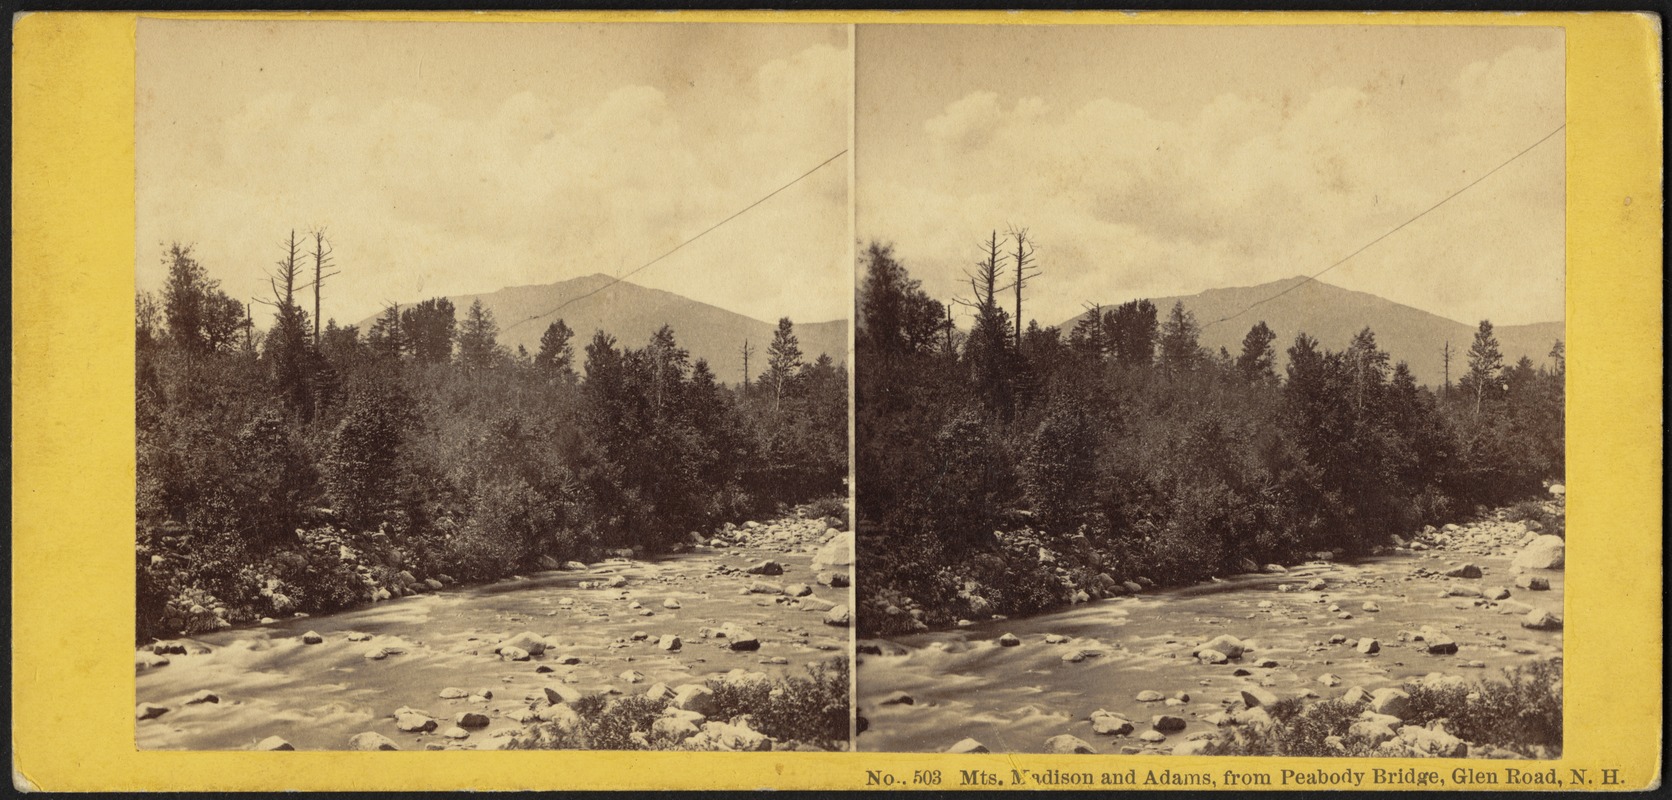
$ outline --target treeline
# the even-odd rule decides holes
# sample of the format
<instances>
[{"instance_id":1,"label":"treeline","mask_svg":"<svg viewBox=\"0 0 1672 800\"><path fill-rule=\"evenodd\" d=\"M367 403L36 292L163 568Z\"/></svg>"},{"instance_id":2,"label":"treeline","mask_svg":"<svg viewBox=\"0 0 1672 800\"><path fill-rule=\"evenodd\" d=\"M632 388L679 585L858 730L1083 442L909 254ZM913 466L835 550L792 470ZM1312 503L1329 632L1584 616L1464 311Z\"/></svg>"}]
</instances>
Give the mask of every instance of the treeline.
<instances>
[{"instance_id":1,"label":"treeline","mask_svg":"<svg viewBox=\"0 0 1672 800\"><path fill-rule=\"evenodd\" d=\"M260 330L248 307L227 296L186 246L169 249L167 285L137 298L136 352L138 636L143 639L304 611L323 611L428 588L436 581L491 579L536 566L628 548L652 552L676 549L694 532L842 491L847 469L847 376L829 357L803 355L789 319L780 320L763 373L739 387L720 384L704 359L692 360L667 326L635 348L599 330L581 347L562 319L549 322L536 354L499 345L497 321L477 302L461 315L446 298L386 310L367 334L331 321L322 326L301 305L303 290L330 276L328 252L318 238L312 280L294 235L274 275L270 326Z\"/></svg>"},{"instance_id":2,"label":"treeline","mask_svg":"<svg viewBox=\"0 0 1672 800\"><path fill-rule=\"evenodd\" d=\"M1031 277L1025 231L1005 245L994 235L960 302L974 315L966 331L952 324L948 305L927 295L886 245L872 244L865 253L857 323L857 504L865 568L859 576L860 626L873 635L1043 609L1116 592L1128 581L1178 584L1241 571L1254 563L1288 562L1327 548L1360 553L1422 526L1468 516L1478 507L1534 496L1564 471L1563 347L1556 341L1550 369L1525 359L1506 365L1489 321L1481 321L1460 383L1434 390L1417 384L1407 366L1379 348L1373 331L1365 329L1342 351L1329 350L1303 332L1287 345L1286 374L1276 372L1276 338L1263 321L1252 325L1238 354L1201 348L1198 322L1180 304L1164 312L1145 299L1086 314L1070 332L1019 324L1023 293L1007 291Z\"/></svg>"}]
</instances>

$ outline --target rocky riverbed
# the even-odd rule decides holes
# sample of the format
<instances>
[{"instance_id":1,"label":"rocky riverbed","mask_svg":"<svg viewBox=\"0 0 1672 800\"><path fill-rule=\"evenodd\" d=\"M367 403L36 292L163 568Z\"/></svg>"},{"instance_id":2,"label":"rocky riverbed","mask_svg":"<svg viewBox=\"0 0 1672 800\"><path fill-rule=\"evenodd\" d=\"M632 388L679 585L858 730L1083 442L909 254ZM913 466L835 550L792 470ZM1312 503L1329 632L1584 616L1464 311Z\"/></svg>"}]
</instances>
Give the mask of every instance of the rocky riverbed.
<instances>
[{"instance_id":1,"label":"rocky riverbed","mask_svg":"<svg viewBox=\"0 0 1672 800\"><path fill-rule=\"evenodd\" d=\"M150 644L136 652L136 738L140 749L498 749L528 726L589 695L622 697L651 692L670 699L670 714L690 723L687 745L706 749L771 748L775 743L741 725L705 720L687 708L701 699L674 702L682 689L714 679L748 681L805 674L805 665L848 653L852 538L840 520L787 518L726 528L693 542L684 553L646 560L615 558L588 564L575 563L487 585L439 590L326 616L300 617Z\"/></svg>"},{"instance_id":2,"label":"rocky riverbed","mask_svg":"<svg viewBox=\"0 0 1672 800\"><path fill-rule=\"evenodd\" d=\"M1442 729L1401 725L1398 687L1412 680L1440 684L1502 677L1499 669L1561 657L1562 649L1563 541L1511 520L1501 511L1480 522L1426 529L1409 540L1397 539L1372 557L1345 563L1330 556L1291 567L1268 565L1210 583L1088 603L1031 618L987 621L950 630L859 641L859 749L869 751L1195 753L1244 726L1269 724L1262 707L1283 698L1347 698L1364 703L1368 721L1389 728L1382 754L1508 756L1508 752L1460 741ZM1545 504L1547 513L1561 514L1561 497Z\"/></svg>"}]
</instances>

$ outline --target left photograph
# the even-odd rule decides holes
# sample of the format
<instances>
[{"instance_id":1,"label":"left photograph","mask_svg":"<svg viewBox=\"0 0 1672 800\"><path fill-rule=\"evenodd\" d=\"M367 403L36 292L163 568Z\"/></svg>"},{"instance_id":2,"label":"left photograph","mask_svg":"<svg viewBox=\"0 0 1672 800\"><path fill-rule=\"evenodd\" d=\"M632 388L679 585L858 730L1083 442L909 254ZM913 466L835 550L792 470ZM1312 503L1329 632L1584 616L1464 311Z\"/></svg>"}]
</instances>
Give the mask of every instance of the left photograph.
<instances>
[{"instance_id":1,"label":"left photograph","mask_svg":"<svg viewBox=\"0 0 1672 800\"><path fill-rule=\"evenodd\" d=\"M415 23L140 19L135 111L136 743L141 750L849 750L851 735L850 328L854 250L849 199L853 56L848 25Z\"/></svg>"}]
</instances>

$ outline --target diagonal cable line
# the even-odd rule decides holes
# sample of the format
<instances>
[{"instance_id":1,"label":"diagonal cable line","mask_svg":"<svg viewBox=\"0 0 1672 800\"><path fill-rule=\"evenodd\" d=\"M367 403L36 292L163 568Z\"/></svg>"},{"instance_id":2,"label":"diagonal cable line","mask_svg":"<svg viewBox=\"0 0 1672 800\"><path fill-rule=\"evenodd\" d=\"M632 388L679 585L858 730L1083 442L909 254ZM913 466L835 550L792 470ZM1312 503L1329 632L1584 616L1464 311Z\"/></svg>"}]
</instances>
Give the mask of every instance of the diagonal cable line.
<instances>
[{"instance_id":1,"label":"diagonal cable line","mask_svg":"<svg viewBox=\"0 0 1672 800\"><path fill-rule=\"evenodd\" d=\"M522 324L549 316L574 303L599 293L666 258L686 246L744 214L779 193L787 189L849 152L844 149L788 182L697 234L686 239L674 247L651 260L619 276L614 277L611 281L593 290L565 301L554 308L545 312L528 317L508 326L505 330L508 331Z\"/></svg>"},{"instance_id":2,"label":"diagonal cable line","mask_svg":"<svg viewBox=\"0 0 1672 800\"><path fill-rule=\"evenodd\" d=\"M1202 329L1233 319L1259 306L1276 299L1314 280L1358 255L1378 243L1437 209L1544 143L1565 129L1565 122L1534 143L1443 199L1332 264L1285 289L1271 296L1258 301L1230 315L1202 325Z\"/></svg>"}]
</instances>

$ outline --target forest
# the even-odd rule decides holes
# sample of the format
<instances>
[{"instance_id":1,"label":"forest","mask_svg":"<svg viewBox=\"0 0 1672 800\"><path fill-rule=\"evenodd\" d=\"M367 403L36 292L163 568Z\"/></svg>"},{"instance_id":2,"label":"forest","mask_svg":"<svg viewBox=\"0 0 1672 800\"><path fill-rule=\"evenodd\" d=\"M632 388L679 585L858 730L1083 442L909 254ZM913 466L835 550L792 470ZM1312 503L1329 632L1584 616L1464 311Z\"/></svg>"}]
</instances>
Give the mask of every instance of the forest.
<instances>
[{"instance_id":1,"label":"forest","mask_svg":"<svg viewBox=\"0 0 1672 800\"><path fill-rule=\"evenodd\" d=\"M1240 352L1208 351L1197 343L1201 324L1181 305L1161 310L1145 299L1094 310L1068 331L1022 323L1024 290L1038 271L1025 230L985 241L966 296L931 298L887 244L872 242L862 254L856 330L856 495L859 529L858 624L863 635L887 635L1049 609L1156 585L1177 585L1309 558L1319 550L1360 555L1425 526L1470 518L1491 507L1541 495L1547 481L1562 479L1564 461L1564 344L1554 341L1548 367L1506 362L1487 319L1480 322L1459 381L1435 388L1419 385L1406 365L1378 347L1374 330L1363 329L1344 350L1329 350L1304 332L1282 344L1262 320L1251 324ZM971 321L960 329L951 313L961 305ZM1288 349L1285 370L1276 370L1278 346Z\"/></svg>"},{"instance_id":2,"label":"forest","mask_svg":"<svg viewBox=\"0 0 1672 800\"><path fill-rule=\"evenodd\" d=\"M286 240L263 305L243 304L224 292L187 245L166 249L167 284L136 296L137 636L140 641L300 613L311 613L610 555L679 551L693 532L845 493L848 464L847 374L827 355L802 354L790 319L781 319L759 375L738 387L718 383L705 360L693 360L666 325L643 344L620 342L601 329L583 343L561 318L547 320L538 353L499 345L499 323L479 302L461 311L443 297L386 309L369 331L320 320L322 286L336 272L322 232Z\"/></svg>"}]
</instances>

